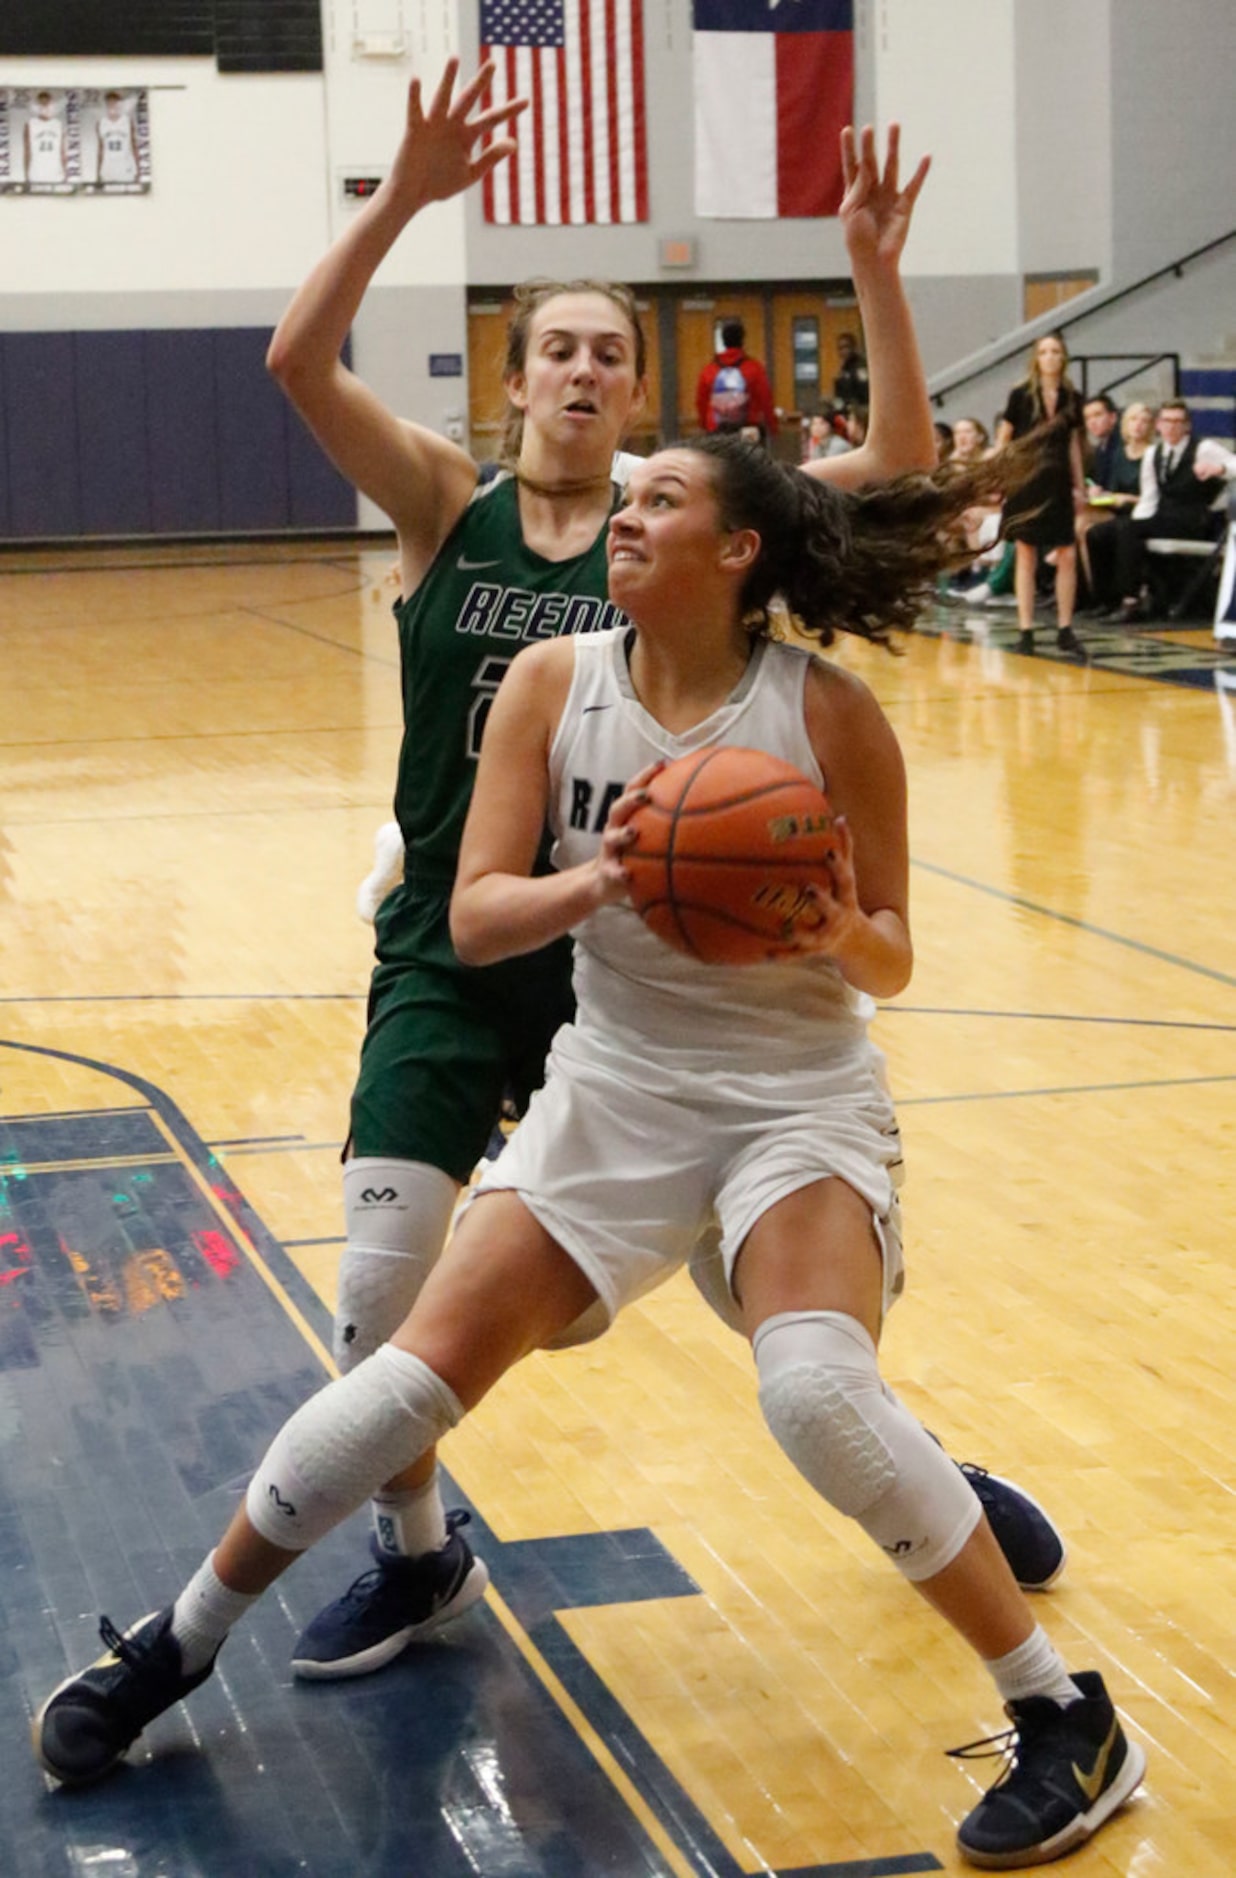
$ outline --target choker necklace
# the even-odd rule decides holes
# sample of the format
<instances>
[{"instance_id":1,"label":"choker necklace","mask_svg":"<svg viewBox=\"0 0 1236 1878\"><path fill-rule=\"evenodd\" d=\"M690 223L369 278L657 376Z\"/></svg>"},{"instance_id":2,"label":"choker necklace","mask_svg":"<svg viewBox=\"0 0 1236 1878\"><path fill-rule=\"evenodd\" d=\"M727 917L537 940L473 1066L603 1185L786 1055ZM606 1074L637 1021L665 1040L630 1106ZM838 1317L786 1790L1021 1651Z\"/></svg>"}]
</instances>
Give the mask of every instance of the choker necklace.
<instances>
[{"instance_id":1,"label":"choker necklace","mask_svg":"<svg viewBox=\"0 0 1236 1878\"><path fill-rule=\"evenodd\" d=\"M548 497L572 496L595 490L608 489L613 481L608 467L605 472L594 477L577 479L572 481L554 484L545 483L516 469L511 472L520 487L541 496Z\"/></svg>"}]
</instances>

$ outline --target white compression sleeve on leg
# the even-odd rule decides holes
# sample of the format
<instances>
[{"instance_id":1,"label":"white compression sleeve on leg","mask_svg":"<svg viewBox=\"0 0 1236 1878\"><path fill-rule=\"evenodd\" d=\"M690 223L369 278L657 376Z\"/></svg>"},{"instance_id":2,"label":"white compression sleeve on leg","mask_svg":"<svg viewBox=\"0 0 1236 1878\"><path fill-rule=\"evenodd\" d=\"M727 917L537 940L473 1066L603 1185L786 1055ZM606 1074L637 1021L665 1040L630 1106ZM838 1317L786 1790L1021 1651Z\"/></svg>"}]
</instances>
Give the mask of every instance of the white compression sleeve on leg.
<instances>
[{"instance_id":1,"label":"white compression sleeve on leg","mask_svg":"<svg viewBox=\"0 0 1236 1878\"><path fill-rule=\"evenodd\" d=\"M250 1483L245 1506L253 1526L273 1544L294 1551L307 1548L363 1504L381 1484L400 1472L458 1423L464 1411L454 1393L419 1357L386 1344L347 1376L328 1384L299 1409L279 1431Z\"/></svg>"},{"instance_id":2,"label":"white compression sleeve on leg","mask_svg":"<svg viewBox=\"0 0 1236 1878\"><path fill-rule=\"evenodd\" d=\"M333 1355L343 1374L370 1355L400 1327L440 1254L458 1197L458 1185L447 1173L426 1163L361 1156L345 1163L343 1182L347 1241L338 1272Z\"/></svg>"},{"instance_id":3,"label":"white compression sleeve on leg","mask_svg":"<svg viewBox=\"0 0 1236 1878\"><path fill-rule=\"evenodd\" d=\"M881 1381L874 1342L856 1319L838 1312L779 1313L761 1325L753 1341L762 1413L777 1442L808 1483L842 1513L854 1518L911 1582L935 1576L959 1553L982 1511L962 1473Z\"/></svg>"}]
</instances>

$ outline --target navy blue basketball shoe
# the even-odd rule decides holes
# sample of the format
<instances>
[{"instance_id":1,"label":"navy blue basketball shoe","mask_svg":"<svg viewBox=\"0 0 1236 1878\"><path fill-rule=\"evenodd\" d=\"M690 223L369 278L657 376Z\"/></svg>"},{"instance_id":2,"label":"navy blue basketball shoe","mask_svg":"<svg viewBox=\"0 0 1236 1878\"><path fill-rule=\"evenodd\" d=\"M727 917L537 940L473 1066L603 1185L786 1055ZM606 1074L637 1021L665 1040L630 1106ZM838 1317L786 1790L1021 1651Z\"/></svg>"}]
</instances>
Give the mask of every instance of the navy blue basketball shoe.
<instances>
[{"instance_id":1,"label":"navy blue basketball shoe","mask_svg":"<svg viewBox=\"0 0 1236 1878\"><path fill-rule=\"evenodd\" d=\"M962 1822L957 1835L958 1849L971 1864L988 1869L1011 1869L1046 1863L1067 1854L1093 1835L1131 1796L1145 1774L1146 1758L1141 1747L1127 1738L1099 1673L1083 1672L1073 1677L1079 1697L1063 1707L1050 1697L1036 1696L1006 1705L1012 1728L1003 1734L950 1751L954 1758L971 1759L1004 1754L1007 1763L999 1779Z\"/></svg>"},{"instance_id":2,"label":"navy blue basketball shoe","mask_svg":"<svg viewBox=\"0 0 1236 1878\"><path fill-rule=\"evenodd\" d=\"M302 1679L334 1679L364 1675L387 1665L411 1643L424 1638L461 1615L482 1596L490 1580L486 1565L475 1557L459 1530L471 1517L464 1509L447 1513L448 1540L440 1550L415 1557L394 1556L381 1550L373 1538L370 1543L376 1565L364 1573L337 1599L323 1608L298 1637L292 1657L293 1674Z\"/></svg>"},{"instance_id":3,"label":"navy blue basketball shoe","mask_svg":"<svg viewBox=\"0 0 1236 1878\"><path fill-rule=\"evenodd\" d=\"M1067 1555L1063 1539L1044 1509L1022 1488L972 1463L957 1463L978 1498L997 1542L1022 1590L1045 1591L1063 1572Z\"/></svg>"},{"instance_id":4,"label":"navy blue basketball shoe","mask_svg":"<svg viewBox=\"0 0 1236 1878\"><path fill-rule=\"evenodd\" d=\"M106 1616L100 1621L100 1635L107 1647L106 1654L84 1671L60 1684L38 1711L31 1728L36 1757L47 1772L66 1785L95 1781L114 1767L148 1723L198 1687L212 1673L215 1658L193 1674L183 1672L180 1645L171 1632L172 1606L148 1615L120 1634Z\"/></svg>"}]
</instances>

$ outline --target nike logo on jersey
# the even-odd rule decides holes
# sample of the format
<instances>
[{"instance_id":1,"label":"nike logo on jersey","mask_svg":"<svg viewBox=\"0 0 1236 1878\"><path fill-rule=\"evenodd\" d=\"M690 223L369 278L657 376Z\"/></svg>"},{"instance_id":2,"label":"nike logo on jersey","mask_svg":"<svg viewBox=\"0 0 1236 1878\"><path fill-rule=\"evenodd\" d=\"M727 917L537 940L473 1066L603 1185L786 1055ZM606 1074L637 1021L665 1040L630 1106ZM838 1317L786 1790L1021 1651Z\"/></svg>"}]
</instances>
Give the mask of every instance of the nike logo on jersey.
<instances>
[{"instance_id":1,"label":"nike logo on jersey","mask_svg":"<svg viewBox=\"0 0 1236 1878\"><path fill-rule=\"evenodd\" d=\"M472 571L493 568L500 564L499 560L471 560L460 554L456 564L457 568L462 571Z\"/></svg>"},{"instance_id":2,"label":"nike logo on jersey","mask_svg":"<svg viewBox=\"0 0 1236 1878\"><path fill-rule=\"evenodd\" d=\"M603 704L594 704L582 708L581 715L607 710L613 708L611 703L605 703Z\"/></svg>"}]
</instances>

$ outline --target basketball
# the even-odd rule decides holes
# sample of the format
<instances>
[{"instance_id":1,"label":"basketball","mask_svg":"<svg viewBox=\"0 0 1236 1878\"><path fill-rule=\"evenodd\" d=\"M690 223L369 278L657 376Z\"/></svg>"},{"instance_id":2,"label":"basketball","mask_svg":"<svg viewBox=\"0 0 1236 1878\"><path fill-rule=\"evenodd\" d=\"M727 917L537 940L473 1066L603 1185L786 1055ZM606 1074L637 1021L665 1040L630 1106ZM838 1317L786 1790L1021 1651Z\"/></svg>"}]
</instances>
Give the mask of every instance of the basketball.
<instances>
[{"instance_id":1,"label":"basketball","mask_svg":"<svg viewBox=\"0 0 1236 1878\"><path fill-rule=\"evenodd\" d=\"M651 931L675 949L707 963L737 965L770 960L797 950L795 940L819 921L807 887L827 880L833 845L833 815L826 796L790 763L758 750L716 745L671 762L646 785L649 799L631 818L637 841L623 856L633 905Z\"/></svg>"}]
</instances>

